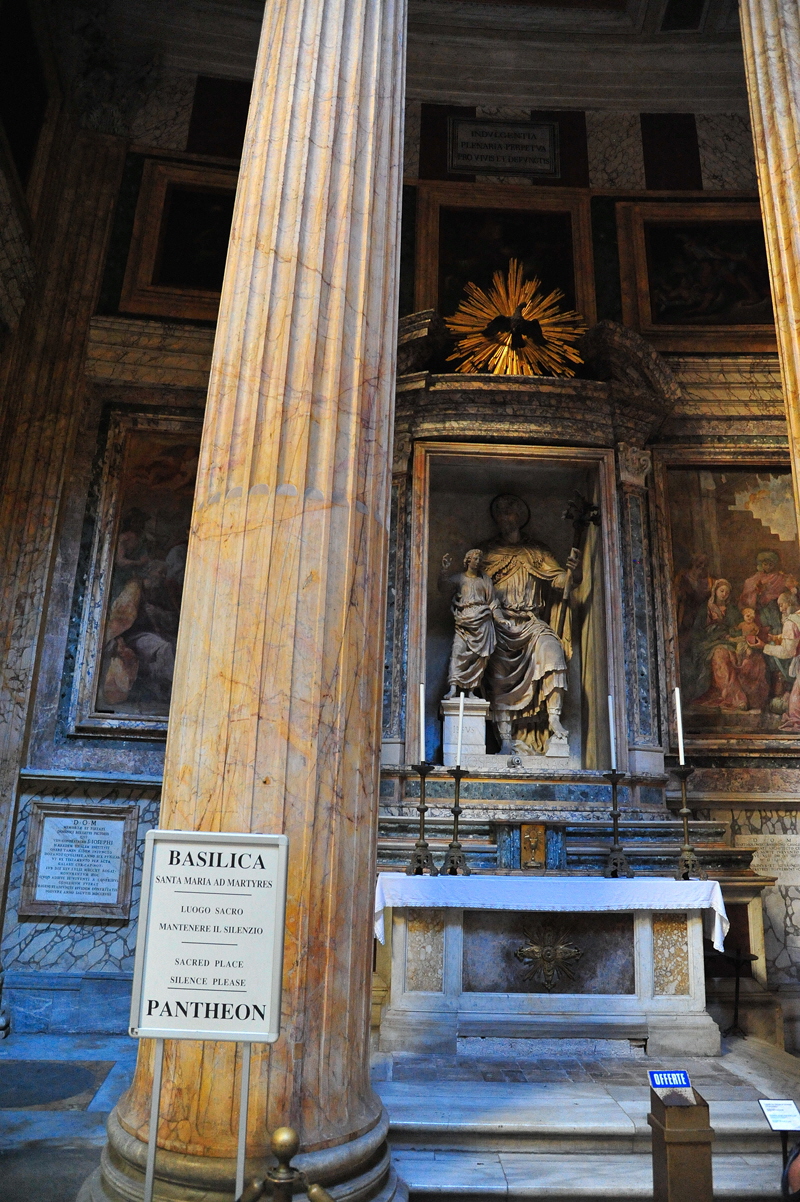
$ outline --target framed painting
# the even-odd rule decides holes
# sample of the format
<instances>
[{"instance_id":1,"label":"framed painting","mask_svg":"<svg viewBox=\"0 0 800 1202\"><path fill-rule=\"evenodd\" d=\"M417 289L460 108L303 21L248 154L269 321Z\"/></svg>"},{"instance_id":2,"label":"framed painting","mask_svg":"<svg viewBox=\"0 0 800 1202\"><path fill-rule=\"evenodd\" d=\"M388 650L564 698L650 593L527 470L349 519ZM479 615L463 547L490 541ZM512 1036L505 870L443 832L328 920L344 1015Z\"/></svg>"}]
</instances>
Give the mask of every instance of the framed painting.
<instances>
[{"instance_id":1,"label":"framed painting","mask_svg":"<svg viewBox=\"0 0 800 1202\"><path fill-rule=\"evenodd\" d=\"M26 855L19 911L20 916L111 918L125 919L129 918L139 809L137 805L103 806L37 802L31 807Z\"/></svg>"},{"instance_id":2,"label":"framed painting","mask_svg":"<svg viewBox=\"0 0 800 1202\"><path fill-rule=\"evenodd\" d=\"M775 350L776 344L767 259L759 203L728 201L709 203L666 202L662 203L618 202L617 215L624 323L639 331L661 351L752 351Z\"/></svg>"},{"instance_id":3,"label":"framed painting","mask_svg":"<svg viewBox=\"0 0 800 1202\"><path fill-rule=\"evenodd\" d=\"M795 676L794 655L800 651L800 557L791 471L788 461L759 459L744 452L704 457L680 451L663 453L656 463L657 501L663 549L665 606L671 685L680 685L687 749L726 749L734 753L782 750L795 756L800 746L800 676ZM678 740L673 726L671 740L674 751Z\"/></svg>"},{"instance_id":4,"label":"framed painting","mask_svg":"<svg viewBox=\"0 0 800 1202\"><path fill-rule=\"evenodd\" d=\"M110 424L78 646L70 721L73 731L144 737L166 734L192 504L202 424L194 419L136 414L116 414Z\"/></svg>"},{"instance_id":5,"label":"framed painting","mask_svg":"<svg viewBox=\"0 0 800 1202\"><path fill-rule=\"evenodd\" d=\"M428 181L418 184L415 310L435 309L445 317L453 315L464 296L465 284L472 282L485 289L491 284L494 271L506 271L511 258L522 262L526 279L538 277L546 293L558 287L564 295L563 307L579 310L590 327L596 320L589 194L581 190L453 183Z\"/></svg>"},{"instance_id":6,"label":"framed painting","mask_svg":"<svg viewBox=\"0 0 800 1202\"><path fill-rule=\"evenodd\" d=\"M145 163L119 308L124 312L201 320L216 320L230 233L237 180L237 170L172 163L150 159Z\"/></svg>"}]
</instances>

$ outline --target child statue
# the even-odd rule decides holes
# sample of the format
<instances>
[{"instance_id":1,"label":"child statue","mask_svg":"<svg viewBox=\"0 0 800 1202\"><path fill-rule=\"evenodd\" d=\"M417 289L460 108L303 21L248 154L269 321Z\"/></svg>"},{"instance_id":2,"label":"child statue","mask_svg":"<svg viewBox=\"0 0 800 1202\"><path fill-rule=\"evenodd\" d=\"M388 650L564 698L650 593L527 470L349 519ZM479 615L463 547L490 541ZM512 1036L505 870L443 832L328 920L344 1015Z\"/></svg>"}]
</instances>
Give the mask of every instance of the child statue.
<instances>
[{"instance_id":1,"label":"child statue","mask_svg":"<svg viewBox=\"0 0 800 1202\"><path fill-rule=\"evenodd\" d=\"M448 553L443 557L439 583L440 589L447 584L456 589L451 608L455 621L455 630L448 672L449 691L445 699L454 698L461 690L470 697L476 697L475 691L481 683L489 658L496 647L495 615L503 616L491 578L483 572L483 552L479 549L470 549L463 560L464 572L449 575L453 560Z\"/></svg>"}]
</instances>

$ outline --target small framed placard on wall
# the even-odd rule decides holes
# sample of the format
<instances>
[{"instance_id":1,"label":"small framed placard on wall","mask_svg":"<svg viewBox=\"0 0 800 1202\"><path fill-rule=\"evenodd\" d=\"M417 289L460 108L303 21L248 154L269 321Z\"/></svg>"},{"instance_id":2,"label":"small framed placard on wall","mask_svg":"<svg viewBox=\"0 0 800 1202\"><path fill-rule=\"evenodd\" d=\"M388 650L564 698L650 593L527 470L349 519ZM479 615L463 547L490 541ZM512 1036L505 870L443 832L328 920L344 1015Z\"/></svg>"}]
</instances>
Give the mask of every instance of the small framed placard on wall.
<instances>
[{"instance_id":1,"label":"small framed placard on wall","mask_svg":"<svg viewBox=\"0 0 800 1202\"><path fill-rule=\"evenodd\" d=\"M134 858L139 811L136 805L117 806L75 805L35 802L31 809L25 867L19 912L21 916L129 918Z\"/></svg>"},{"instance_id":2,"label":"small framed placard on wall","mask_svg":"<svg viewBox=\"0 0 800 1202\"><path fill-rule=\"evenodd\" d=\"M508 122L449 118L448 170L453 173L505 175L513 174L558 178L560 174L558 132L558 125L553 122Z\"/></svg>"}]
</instances>

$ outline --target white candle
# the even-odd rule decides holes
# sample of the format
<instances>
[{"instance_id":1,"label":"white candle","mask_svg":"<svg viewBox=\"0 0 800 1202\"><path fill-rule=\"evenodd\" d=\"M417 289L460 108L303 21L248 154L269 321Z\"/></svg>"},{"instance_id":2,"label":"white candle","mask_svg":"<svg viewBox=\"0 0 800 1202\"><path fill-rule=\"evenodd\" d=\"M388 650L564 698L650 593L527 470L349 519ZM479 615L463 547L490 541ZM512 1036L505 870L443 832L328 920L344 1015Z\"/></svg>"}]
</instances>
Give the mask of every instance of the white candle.
<instances>
[{"instance_id":1,"label":"white candle","mask_svg":"<svg viewBox=\"0 0 800 1202\"><path fill-rule=\"evenodd\" d=\"M458 729L457 746L456 767L460 768L461 764L462 744L464 709L464 693L462 689L459 699L459 716Z\"/></svg>"},{"instance_id":2,"label":"white candle","mask_svg":"<svg viewBox=\"0 0 800 1202\"><path fill-rule=\"evenodd\" d=\"M679 760L680 765L685 765L685 755L681 699L680 688L676 687L674 691L676 715L678 740Z\"/></svg>"},{"instance_id":3,"label":"white candle","mask_svg":"<svg viewBox=\"0 0 800 1202\"><path fill-rule=\"evenodd\" d=\"M425 763L425 687L424 683L420 683L419 690L419 754L421 763Z\"/></svg>"},{"instance_id":4,"label":"white candle","mask_svg":"<svg viewBox=\"0 0 800 1202\"><path fill-rule=\"evenodd\" d=\"M608 695L608 705L609 727L610 740L611 768L616 771L617 767L616 740L614 706L613 695Z\"/></svg>"}]
</instances>

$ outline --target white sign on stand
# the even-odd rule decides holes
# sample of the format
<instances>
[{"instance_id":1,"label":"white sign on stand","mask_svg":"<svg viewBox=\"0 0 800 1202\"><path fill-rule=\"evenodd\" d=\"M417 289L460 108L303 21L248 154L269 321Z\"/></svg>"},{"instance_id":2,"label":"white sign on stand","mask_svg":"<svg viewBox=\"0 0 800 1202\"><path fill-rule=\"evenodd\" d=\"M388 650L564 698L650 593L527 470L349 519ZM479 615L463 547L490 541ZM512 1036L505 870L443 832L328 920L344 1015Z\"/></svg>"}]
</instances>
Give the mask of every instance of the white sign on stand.
<instances>
[{"instance_id":1,"label":"white sign on stand","mask_svg":"<svg viewBox=\"0 0 800 1202\"><path fill-rule=\"evenodd\" d=\"M793 1100L774 1100L760 1099L759 1103L769 1124L773 1131L781 1131L796 1132L800 1131L800 1113L796 1104Z\"/></svg>"},{"instance_id":2,"label":"white sign on stand","mask_svg":"<svg viewBox=\"0 0 800 1202\"><path fill-rule=\"evenodd\" d=\"M144 1200L152 1201L164 1039L229 1040L244 1043L243 1055L236 1182L237 1198L243 1187L251 1042L274 1042L279 1038L288 848L287 836L154 830L146 835L141 901L130 1020L131 1036L157 1039Z\"/></svg>"}]
</instances>

